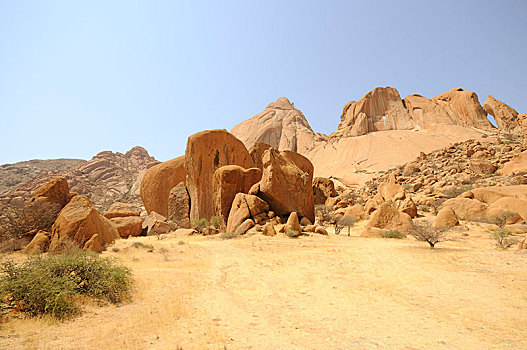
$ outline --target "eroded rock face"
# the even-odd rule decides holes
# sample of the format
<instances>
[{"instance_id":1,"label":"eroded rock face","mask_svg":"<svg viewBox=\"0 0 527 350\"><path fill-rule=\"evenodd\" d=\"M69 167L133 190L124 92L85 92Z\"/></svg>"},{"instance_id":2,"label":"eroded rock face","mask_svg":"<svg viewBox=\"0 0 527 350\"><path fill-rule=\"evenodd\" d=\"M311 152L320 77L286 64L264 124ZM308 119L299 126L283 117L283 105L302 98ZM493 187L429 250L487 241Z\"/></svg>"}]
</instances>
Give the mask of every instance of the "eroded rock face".
<instances>
[{"instance_id":1,"label":"eroded rock face","mask_svg":"<svg viewBox=\"0 0 527 350\"><path fill-rule=\"evenodd\" d=\"M524 151L510 160L509 162L505 163L504 167L499 170L499 174L505 176L517 175L522 174L527 174L527 151Z\"/></svg>"},{"instance_id":2,"label":"eroded rock face","mask_svg":"<svg viewBox=\"0 0 527 350\"><path fill-rule=\"evenodd\" d=\"M32 197L26 204L26 210L29 216L29 218L37 229L46 230L50 230L51 226L55 221L60 211L68 203L69 187L66 178L62 177L55 177L35 191Z\"/></svg>"},{"instance_id":3,"label":"eroded rock face","mask_svg":"<svg viewBox=\"0 0 527 350\"><path fill-rule=\"evenodd\" d=\"M370 220L367 225L367 227L372 227L382 229L391 229L403 231L407 231L410 227L412 223L412 220L410 216L397 210L397 208L391 203L386 202L380 205L379 209L375 210L371 216Z\"/></svg>"},{"instance_id":4,"label":"eroded rock face","mask_svg":"<svg viewBox=\"0 0 527 350\"><path fill-rule=\"evenodd\" d=\"M494 129L487 118L487 114L479 102L477 95L471 91L466 91L460 88L454 88L446 92L431 99L444 109L456 124L467 127L473 127L488 130Z\"/></svg>"},{"instance_id":5,"label":"eroded rock face","mask_svg":"<svg viewBox=\"0 0 527 350\"><path fill-rule=\"evenodd\" d=\"M388 130L408 130L414 128L415 124L405 107L397 90L390 87L377 87L372 91L363 96L358 102L352 101L344 106L341 116L341 121L338 127L337 134L342 137L363 135L369 132Z\"/></svg>"},{"instance_id":6,"label":"eroded rock face","mask_svg":"<svg viewBox=\"0 0 527 350\"><path fill-rule=\"evenodd\" d=\"M229 165L218 168L215 172L213 178L213 192L215 215L222 217L226 224L232 203L237 193L248 193L251 187L260 181L262 176L262 171L257 168L245 169L236 165Z\"/></svg>"},{"instance_id":7,"label":"eroded rock face","mask_svg":"<svg viewBox=\"0 0 527 350\"><path fill-rule=\"evenodd\" d=\"M426 129L438 124L442 124L451 125L456 123L454 121L444 108L443 108L435 101L417 94L407 96L404 100L406 107L415 123L421 127Z\"/></svg>"},{"instance_id":8,"label":"eroded rock face","mask_svg":"<svg viewBox=\"0 0 527 350\"><path fill-rule=\"evenodd\" d=\"M149 214L154 211L164 216L168 216L168 200L171 189L179 183L184 182L186 178L185 163L185 157L181 156L154 166L146 172L141 183L140 191L142 201L147 212Z\"/></svg>"},{"instance_id":9,"label":"eroded rock face","mask_svg":"<svg viewBox=\"0 0 527 350\"><path fill-rule=\"evenodd\" d=\"M318 177L313 178L313 186L314 204L316 205L325 204L326 200L331 197L335 197L336 195L335 187L333 181L328 178Z\"/></svg>"},{"instance_id":10,"label":"eroded rock face","mask_svg":"<svg viewBox=\"0 0 527 350\"><path fill-rule=\"evenodd\" d=\"M287 216L294 211L300 216L304 216L313 222L314 220L314 204L312 183L313 175L313 167L307 158L295 153L280 152L273 148L265 152L263 158L263 164L264 168L261 181L260 182L258 195L268 203L271 210L280 216Z\"/></svg>"},{"instance_id":11,"label":"eroded rock face","mask_svg":"<svg viewBox=\"0 0 527 350\"><path fill-rule=\"evenodd\" d=\"M98 234L99 244L104 245L113 241L119 237L118 231L109 220L99 214L87 197L82 195L77 195L71 199L69 203L62 209L52 228L52 234L50 246L51 250L59 249L72 243L82 247L94 234Z\"/></svg>"},{"instance_id":12,"label":"eroded rock face","mask_svg":"<svg viewBox=\"0 0 527 350\"><path fill-rule=\"evenodd\" d=\"M227 232L235 232L240 225L248 219L250 219L254 222L261 223L267 216L266 212L269 212L269 205L264 201L256 196L241 193L237 193L234 199L228 216L227 227Z\"/></svg>"},{"instance_id":13,"label":"eroded rock face","mask_svg":"<svg viewBox=\"0 0 527 350\"><path fill-rule=\"evenodd\" d=\"M190 198L187 191L184 182L179 182L170 192L168 202L168 219L172 221L176 224L178 228L190 228L190 220L189 216L190 210Z\"/></svg>"},{"instance_id":14,"label":"eroded rock face","mask_svg":"<svg viewBox=\"0 0 527 350\"><path fill-rule=\"evenodd\" d=\"M255 142L251 148L249 149L249 153L251 156L255 164L255 167L260 168L258 169L263 170L263 166L262 159L264 153L267 149L271 148L271 146L265 143L261 142Z\"/></svg>"},{"instance_id":15,"label":"eroded rock face","mask_svg":"<svg viewBox=\"0 0 527 350\"><path fill-rule=\"evenodd\" d=\"M238 165L246 169L253 168L254 163L243 143L234 136L225 130L216 129L218 130L208 130L192 135L188 139L185 157L185 169L187 174L186 185L190 197L191 203L190 218L191 222L204 218L208 219L214 215L215 211L214 207L213 190L213 177L216 170L221 167L227 165Z\"/></svg>"},{"instance_id":16,"label":"eroded rock face","mask_svg":"<svg viewBox=\"0 0 527 350\"><path fill-rule=\"evenodd\" d=\"M454 211L449 207L445 207L438 212L435 222L435 227L438 228L444 228L453 227L459 225L459 222Z\"/></svg>"},{"instance_id":17,"label":"eroded rock face","mask_svg":"<svg viewBox=\"0 0 527 350\"><path fill-rule=\"evenodd\" d=\"M520 121L518 117L518 112L506 104L496 99L490 94L485 101L483 105L484 110L495 118L499 130L508 133L521 133L522 129Z\"/></svg>"},{"instance_id":18,"label":"eroded rock face","mask_svg":"<svg viewBox=\"0 0 527 350\"><path fill-rule=\"evenodd\" d=\"M24 248L23 253L31 255L34 254L45 253L48 249L50 241L50 233L45 231L39 230L28 245Z\"/></svg>"},{"instance_id":19,"label":"eroded rock face","mask_svg":"<svg viewBox=\"0 0 527 350\"><path fill-rule=\"evenodd\" d=\"M130 236L137 236L141 235L144 218L137 216L129 216L127 217L115 217L110 219L116 228L121 238L126 238Z\"/></svg>"},{"instance_id":20,"label":"eroded rock face","mask_svg":"<svg viewBox=\"0 0 527 350\"><path fill-rule=\"evenodd\" d=\"M141 210L139 207L131 203L114 202L109 208L104 215L108 219L119 217L140 216Z\"/></svg>"},{"instance_id":21,"label":"eroded rock face","mask_svg":"<svg viewBox=\"0 0 527 350\"><path fill-rule=\"evenodd\" d=\"M239 138L249 149L257 142L262 142L280 150L289 150L302 153L311 150L322 135L315 135L309 124L301 111L295 108L293 104L286 97L281 97L275 102L269 104L263 112L235 126L230 132Z\"/></svg>"}]
</instances>

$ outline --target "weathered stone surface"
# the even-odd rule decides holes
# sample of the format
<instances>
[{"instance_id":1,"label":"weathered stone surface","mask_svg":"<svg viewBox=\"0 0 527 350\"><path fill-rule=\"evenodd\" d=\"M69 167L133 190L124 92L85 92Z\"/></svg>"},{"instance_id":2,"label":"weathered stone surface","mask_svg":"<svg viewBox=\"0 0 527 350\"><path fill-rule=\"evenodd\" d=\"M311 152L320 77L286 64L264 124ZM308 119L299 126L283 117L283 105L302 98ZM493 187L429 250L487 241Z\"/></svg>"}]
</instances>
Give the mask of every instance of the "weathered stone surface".
<instances>
[{"instance_id":1,"label":"weathered stone surface","mask_svg":"<svg viewBox=\"0 0 527 350\"><path fill-rule=\"evenodd\" d=\"M318 234L324 235L328 235L328 233L326 229L322 226L318 226L316 227L314 232Z\"/></svg>"},{"instance_id":2,"label":"weathered stone surface","mask_svg":"<svg viewBox=\"0 0 527 350\"><path fill-rule=\"evenodd\" d=\"M526 224L527 222L527 200L520 199L511 197L504 197L497 200L491 204L487 210L486 216L489 217L500 213L506 211L511 211L517 213Z\"/></svg>"},{"instance_id":3,"label":"weathered stone surface","mask_svg":"<svg viewBox=\"0 0 527 350\"><path fill-rule=\"evenodd\" d=\"M156 165L147 170L141 183L140 189L141 199L148 214L154 211L164 216L168 216L168 200L169 194L172 188L181 182L185 182L186 175L185 168L185 157L182 156Z\"/></svg>"},{"instance_id":4,"label":"weathered stone surface","mask_svg":"<svg viewBox=\"0 0 527 350\"><path fill-rule=\"evenodd\" d=\"M457 216L462 220L468 220L468 221L485 217L485 211L487 208L487 204L483 203L476 199L462 198L453 198L446 201L440 206L440 211L444 208L448 208L452 209Z\"/></svg>"},{"instance_id":5,"label":"weathered stone surface","mask_svg":"<svg viewBox=\"0 0 527 350\"><path fill-rule=\"evenodd\" d=\"M94 234L84 245L83 250L86 251L91 251L97 253L102 253L103 249L103 248L100 243L98 236L98 234Z\"/></svg>"},{"instance_id":6,"label":"weathered stone surface","mask_svg":"<svg viewBox=\"0 0 527 350\"><path fill-rule=\"evenodd\" d=\"M435 101L417 94L406 96L404 100L406 107L415 123L421 127L427 129L439 124L447 125L451 125L455 124L454 120L450 116L445 109L444 109Z\"/></svg>"},{"instance_id":7,"label":"weathered stone surface","mask_svg":"<svg viewBox=\"0 0 527 350\"><path fill-rule=\"evenodd\" d=\"M144 220L142 224L142 230L146 230L148 236L149 235L164 234L170 232L172 229L171 225L168 222L165 216L161 215L154 211L152 211Z\"/></svg>"},{"instance_id":8,"label":"weathered stone surface","mask_svg":"<svg viewBox=\"0 0 527 350\"><path fill-rule=\"evenodd\" d=\"M453 227L459 225L459 222L454 211L449 207L445 207L438 212L435 222L435 227L438 228L444 228Z\"/></svg>"},{"instance_id":9,"label":"weathered stone surface","mask_svg":"<svg viewBox=\"0 0 527 350\"><path fill-rule=\"evenodd\" d=\"M253 220L249 218L248 218L236 228L234 232L235 232L236 235L241 235L245 234L248 230L255 226L255 224Z\"/></svg>"},{"instance_id":10,"label":"weathered stone surface","mask_svg":"<svg viewBox=\"0 0 527 350\"><path fill-rule=\"evenodd\" d=\"M314 206L312 182L313 174L313 167L307 158L292 152L280 152L275 149L269 149L264 153L263 160L264 168L259 190L259 196L269 204L271 210L280 216L285 216L296 211L298 215L307 217L309 220L314 221Z\"/></svg>"},{"instance_id":11,"label":"weathered stone surface","mask_svg":"<svg viewBox=\"0 0 527 350\"><path fill-rule=\"evenodd\" d=\"M335 186L332 180L328 178L318 177L313 178L313 188L314 204L316 205L325 204L327 198L336 196Z\"/></svg>"},{"instance_id":12,"label":"weathered stone surface","mask_svg":"<svg viewBox=\"0 0 527 350\"><path fill-rule=\"evenodd\" d=\"M235 232L236 228L242 224L245 220L250 219L254 219L260 216L260 215L269 211L269 207L267 203L261 199L253 195L238 193L235 197L233 201L229 215L228 214L227 229L226 227L227 232Z\"/></svg>"},{"instance_id":13,"label":"weathered stone surface","mask_svg":"<svg viewBox=\"0 0 527 350\"><path fill-rule=\"evenodd\" d=\"M66 178L62 177L55 177L48 182L37 189L30 200L25 205L28 218L37 229L50 230L51 226L55 221L60 211L68 202L69 187Z\"/></svg>"},{"instance_id":14,"label":"weathered stone surface","mask_svg":"<svg viewBox=\"0 0 527 350\"><path fill-rule=\"evenodd\" d=\"M319 137L324 135L316 135L311 128L301 111L295 108L293 104L285 97L281 97L276 102L270 103L263 112L235 126L230 132L236 136L250 149L257 142L262 142L280 150L289 150L302 153L311 150L315 145Z\"/></svg>"},{"instance_id":15,"label":"weathered stone surface","mask_svg":"<svg viewBox=\"0 0 527 350\"><path fill-rule=\"evenodd\" d=\"M338 132L331 135L348 136L359 136L371 132L387 130L405 130L412 129L415 125L404 105L397 90L390 87L377 87L372 91L363 96L358 102L352 101L347 103L344 107L341 116L341 121L338 127Z\"/></svg>"},{"instance_id":16,"label":"weathered stone surface","mask_svg":"<svg viewBox=\"0 0 527 350\"><path fill-rule=\"evenodd\" d=\"M470 162L470 166L471 170L475 172L477 174L493 174L497 169L497 167L487 160L483 160L471 159Z\"/></svg>"},{"instance_id":17,"label":"weathered stone surface","mask_svg":"<svg viewBox=\"0 0 527 350\"><path fill-rule=\"evenodd\" d=\"M495 118L499 130L508 133L513 133L518 134L522 132L522 128L518 116L518 112L503 102L496 99L492 95L488 95L488 96L483 105L484 110Z\"/></svg>"},{"instance_id":18,"label":"weathered stone surface","mask_svg":"<svg viewBox=\"0 0 527 350\"><path fill-rule=\"evenodd\" d=\"M130 203L114 202L103 216L109 219L120 217L139 216L141 212L140 208L134 204Z\"/></svg>"},{"instance_id":19,"label":"weathered stone surface","mask_svg":"<svg viewBox=\"0 0 527 350\"><path fill-rule=\"evenodd\" d=\"M254 162L255 166L261 170L263 170L263 166L262 159L264 152L271 147L270 145L262 142L255 142L249 150L249 153Z\"/></svg>"},{"instance_id":20,"label":"weathered stone surface","mask_svg":"<svg viewBox=\"0 0 527 350\"><path fill-rule=\"evenodd\" d=\"M444 109L456 124L467 127L475 127L480 129L491 130L494 128L487 118L487 114L479 102L477 95L471 91L466 91L460 88L455 88L433 98L431 99Z\"/></svg>"},{"instance_id":21,"label":"weathered stone surface","mask_svg":"<svg viewBox=\"0 0 527 350\"><path fill-rule=\"evenodd\" d=\"M298 216L296 212L292 212L289 216L289 217L284 228L286 234L289 231L293 231L295 232L291 235L295 237L300 235L302 231L302 228L299 222Z\"/></svg>"},{"instance_id":22,"label":"weathered stone surface","mask_svg":"<svg viewBox=\"0 0 527 350\"><path fill-rule=\"evenodd\" d=\"M262 171L257 168L245 169L236 165L228 165L218 168L215 172L213 178L212 194L214 198L215 215L222 217L225 223L227 222L232 203L237 193L248 193L251 187L260 181L262 176Z\"/></svg>"},{"instance_id":23,"label":"weathered stone surface","mask_svg":"<svg viewBox=\"0 0 527 350\"><path fill-rule=\"evenodd\" d=\"M32 255L46 252L48 250L50 242L50 233L46 231L40 230L36 234L28 245L24 248L23 253Z\"/></svg>"},{"instance_id":24,"label":"weathered stone surface","mask_svg":"<svg viewBox=\"0 0 527 350\"><path fill-rule=\"evenodd\" d=\"M72 198L68 204L62 209L52 227L52 236L50 244L50 250L54 250L59 249L72 243L82 247L94 234L98 234L98 239L101 246L110 243L119 237L119 233L110 221L98 213L88 198L82 195L79 195Z\"/></svg>"},{"instance_id":25,"label":"weathered stone surface","mask_svg":"<svg viewBox=\"0 0 527 350\"><path fill-rule=\"evenodd\" d=\"M352 216L356 218L358 220L362 220L366 219L367 216L365 208L360 204L356 204L346 209L345 213L344 211L344 216Z\"/></svg>"},{"instance_id":26,"label":"weathered stone surface","mask_svg":"<svg viewBox=\"0 0 527 350\"><path fill-rule=\"evenodd\" d=\"M121 238L126 238L130 236L137 236L141 235L142 230L142 226L144 219L138 216L130 216L126 217L114 217L109 220L114 224Z\"/></svg>"},{"instance_id":27,"label":"weathered stone surface","mask_svg":"<svg viewBox=\"0 0 527 350\"><path fill-rule=\"evenodd\" d=\"M509 176L523 174L527 174L527 151L525 151L512 158L509 162L505 163L504 167L498 171L499 174L505 176Z\"/></svg>"},{"instance_id":28,"label":"weathered stone surface","mask_svg":"<svg viewBox=\"0 0 527 350\"><path fill-rule=\"evenodd\" d=\"M185 156L185 167L187 174L186 185L191 201L190 220L192 222L201 218L208 219L214 215L214 200L212 195L213 191L213 177L216 170L221 167L227 165L238 165L246 169L253 168L254 163L243 143L234 136L225 130L220 130L208 130L192 135L188 138Z\"/></svg>"},{"instance_id":29,"label":"weathered stone surface","mask_svg":"<svg viewBox=\"0 0 527 350\"><path fill-rule=\"evenodd\" d=\"M191 226L189 215L190 213L190 198L186 188L184 182L180 182L174 187L170 191L168 201L168 220L172 221L176 224L178 228L190 228Z\"/></svg>"},{"instance_id":30,"label":"weathered stone surface","mask_svg":"<svg viewBox=\"0 0 527 350\"><path fill-rule=\"evenodd\" d=\"M262 234L266 236L275 236L277 233L275 229L273 224L269 222L263 226Z\"/></svg>"},{"instance_id":31,"label":"weathered stone surface","mask_svg":"<svg viewBox=\"0 0 527 350\"><path fill-rule=\"evenodd\" d=\"M379 208L373 212L369 221L366 227L374 227L382 229L394 229L402 231L407 231L412 224L412 220L410 216L404 213L398 211L396 207L391 203L386 202L386 203L381 204Z\"/></svg>"},{"instance_id":32,"label":"weathered stone surface","mask_svg":"<svg viewBox=\"0 0 527 350\"><path fill-rule=\"evenodd\" d=\"M47 183L37 189L34 193L30 201L31 202L40 198L46 198L47 201L55 203L62 208L66 205L68 201L69 187L66 178L62 177L55 177Z\"/></svg>"}]
</instances>

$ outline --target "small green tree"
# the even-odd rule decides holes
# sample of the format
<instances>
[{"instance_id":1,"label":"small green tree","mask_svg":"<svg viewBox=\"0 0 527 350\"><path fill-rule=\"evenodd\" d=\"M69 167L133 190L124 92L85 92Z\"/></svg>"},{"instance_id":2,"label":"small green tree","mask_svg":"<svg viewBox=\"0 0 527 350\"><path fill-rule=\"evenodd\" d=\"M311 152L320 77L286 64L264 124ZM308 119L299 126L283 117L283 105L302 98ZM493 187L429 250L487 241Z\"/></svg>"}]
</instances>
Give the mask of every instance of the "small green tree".
<instances>
[{"instance_id":1,"label":"small green tree","mask_svg":"<svg viewBox=\"0 0 527 350\"><path fill-rule=\"evenodd\" d=\"M429 247L433 249L437 243L447 240L445 234L445 229L441 228L442 229L436 228L429 222L423 222L421 223L414 223L410 230L410 235L417 239L417 240L426 242L431 246Z\"/></svg>"},{"instance_id":2,"label":"small green tree","mask_svg":"<svg viewBox=\"0 0 527 350\"><path fill-rule=\"evenodd\" d=\"M489 217L488 222L496 225L500 228L497 230L493 230L490 232L492 237L496 242L496 246L499 248L504 249L508 248L517 242L515 238L510 238L510 233L505 228L508 219L512 216L517 215L517 213L509 210Z\"/></svg>"},{"instance_id":3,"label":"small green tree","mask_svg":"<svg viewBox=\"0 0 527 350\"><path fill-rule=\"evenodd\" d=\"M204 229L209 226L209 223L207 219L205 218L201 218L201 219L194 221L192 227L197 231L201 233L203 230Z\"/></svg>"}]
</instances>

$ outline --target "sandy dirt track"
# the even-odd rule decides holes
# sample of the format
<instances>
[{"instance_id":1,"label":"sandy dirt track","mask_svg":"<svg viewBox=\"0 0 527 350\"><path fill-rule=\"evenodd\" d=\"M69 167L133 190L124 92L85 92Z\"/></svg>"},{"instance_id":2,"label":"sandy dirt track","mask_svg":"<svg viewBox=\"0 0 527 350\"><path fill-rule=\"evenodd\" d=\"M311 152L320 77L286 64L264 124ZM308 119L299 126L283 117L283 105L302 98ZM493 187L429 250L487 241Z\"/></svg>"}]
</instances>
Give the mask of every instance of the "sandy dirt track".
<instances>
[{"instance_id":1,"label":"sandy dirt track","mask_svg":"<svg viewBox=\"0 0 527 350\"><path fill-rule=\"evenodd\" d=\"M119 241L103 255L116 257L132 268L137 282L134 301L118 307L86 305L84 314L65 323L26 319L13 320L1 325L0 348L20 349L274 349L527 349L527 254L513 250L505 251L495 250L487 239L440 243L435 251L414 240L377 239L341 236L316 236L297 238L256 236L225 240L215 238L170 236L162 241L150 236ZM134 242L155 246L150 254L145 247L131 247Z\"/></svg>"}]
</instances>

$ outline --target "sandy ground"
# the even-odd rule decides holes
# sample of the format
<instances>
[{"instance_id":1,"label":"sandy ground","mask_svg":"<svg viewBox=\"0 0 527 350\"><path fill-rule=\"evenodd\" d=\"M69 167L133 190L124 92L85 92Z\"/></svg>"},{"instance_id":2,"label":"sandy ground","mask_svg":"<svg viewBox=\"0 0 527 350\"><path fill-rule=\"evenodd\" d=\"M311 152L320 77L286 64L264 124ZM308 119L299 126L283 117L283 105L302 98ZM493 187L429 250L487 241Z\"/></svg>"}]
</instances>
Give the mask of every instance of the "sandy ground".
<instances>
[{"instance_id":1,"label":"sandy ground","mask_svg":"<svg viewBox=\"0 0 527 350\"><path fill-rule=\"evenodd\" d=\"M177 236L173 234L162 240L150 236L118 241L102 255L116 257L132 268L136 281L134 301L118 307L86 305L84 314L64 323L38 319L13 319L0 326L0 348L11 349L392 349L527 349L527 253L514 250L503 251L493 248L490 240L471 235L460 241L440 243L434 251L425 244L408 239L399 240L338 236L313 236L291 239L284 236L270 237L256 236L222 240L216 237ZM137 242L153 246L153 253L144 247L132 247Z\"/></svg>"}]
</instances>

